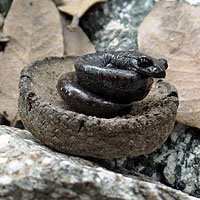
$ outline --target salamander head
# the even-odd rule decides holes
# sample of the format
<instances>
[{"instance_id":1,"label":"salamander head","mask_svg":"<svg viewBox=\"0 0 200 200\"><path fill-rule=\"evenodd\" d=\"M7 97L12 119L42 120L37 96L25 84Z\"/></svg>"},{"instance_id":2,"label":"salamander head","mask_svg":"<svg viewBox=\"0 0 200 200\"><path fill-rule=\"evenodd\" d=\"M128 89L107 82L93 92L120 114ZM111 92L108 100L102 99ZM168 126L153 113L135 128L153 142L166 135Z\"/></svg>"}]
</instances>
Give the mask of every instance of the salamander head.
<instances>
[{"instance_id":1,"label":"salamander head","mask_svg":"<svg viewBox=\"0 0 200 200\"><path fill-rule=\"evenodd\" d=\"M144 55L137 57L136 61L136 63L134 59L134 68L136 68L137 72L141 74L142 75L150 77L159 78L165 78L166 74L165 70L168 68L167 60L163 59L156 59L149 56Z\"/></svg>"}]
</instances>

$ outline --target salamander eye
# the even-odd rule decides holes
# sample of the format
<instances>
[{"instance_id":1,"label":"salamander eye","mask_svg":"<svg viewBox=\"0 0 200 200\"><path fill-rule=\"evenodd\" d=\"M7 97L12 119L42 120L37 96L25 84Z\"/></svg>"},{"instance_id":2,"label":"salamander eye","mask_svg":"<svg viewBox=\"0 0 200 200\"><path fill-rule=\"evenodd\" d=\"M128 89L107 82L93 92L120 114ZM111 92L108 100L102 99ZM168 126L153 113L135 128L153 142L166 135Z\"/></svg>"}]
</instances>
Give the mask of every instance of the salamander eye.
<instances>
[{"instance_id":1,"label":"salamander eye","mask_svg":"<svg viewBox=\"0 0 200 200\"><path fill-rule=\"evenodd\" d=\"M139 67L145 68L149 67L153 65L153 61L147 57L143 56L142 56L138 58L137 63Z\"/></svg>"}]
</instances>

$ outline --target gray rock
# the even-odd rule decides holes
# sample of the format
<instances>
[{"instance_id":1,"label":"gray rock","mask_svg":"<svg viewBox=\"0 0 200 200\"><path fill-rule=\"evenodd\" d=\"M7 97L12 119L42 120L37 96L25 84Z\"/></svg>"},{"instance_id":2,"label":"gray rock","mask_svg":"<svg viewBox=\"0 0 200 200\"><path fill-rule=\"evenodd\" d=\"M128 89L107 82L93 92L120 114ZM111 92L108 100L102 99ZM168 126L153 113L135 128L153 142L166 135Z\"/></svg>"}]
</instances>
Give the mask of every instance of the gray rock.
<instances>
[{"instance_id":1,"label":"gray rock","mask_svg":"<svg viewBox=\"0 0 200 200\"><path fill-rule=\"evenodd\" d=\"M137 33L137 28L144 18L152 8L155 0L131 0L133 1L127 0L122 1L116 0L108 1L108 4L105 5L103 10L104 14L103 16L97 18L93 17L91 23L91 27L95 29L90 31L96 36L90 37L93 41L97 50L97 51L114 50L133 50L137 49L137 39L136 41ZM95 27L99 27L100 25L103 29L96 29Z\"/></svg>"},{"instance_id":2,"label":"gray rock","mask_svg":"<svg viewBox=\"0 0 200 200\"><path fill-rule=\"evenodd\" d=\"M156 81L146 98L140 101L132 103L132 107L130 113L126 115L109 118L100 118L93 116L89 116L71 111L58 94L56 87L58 79L61 75L74 70L74 64L76 57L69 56L64 58L48 58L36 61L22 71L19 86L20 90L19 107L20 118L27 129L45 144L59 151L69 154L76 155L89 156L99 158L116 158L128 156L136 156L149 153L160 147L166 140L174 126L175 119L178 106L178 99L176 89L168 83L161 80Z\"/></svg>"},{"instance_id":3,"label":"gray rock","mask_svg":"<svg viewBox=\"0 0 200 200\"><path fill-rule=\"evenodd\" d=\"M180 0L180 1L188 3L192 5L200 5L200 0Z\"/></svg>"},{"instance_id":4,"label":"gray rock","mask_svg":"<svg viewBox=\"0 0 200 200\"><path fill-rule=\"evenodd\" d=\"M104 200L108 199L135 200L147 200L151 199L158 200L162 199L173 200L198 200L196 198L158 183L153 183L145 181L139 180L135 177L129 177L109 171L89 161L76 157L72 157L53 151L42 144L37 140L27 131L0 125L0 200L42 200L61 200L68 199L95 200L99 199Z\"/></svg>"},{"instance_id":5,"label":"gray rock","mask_svg":"<svg viewBox=\"0 0 200 200\"><path fill-rule=\"evenodd\" d=\"M172 143L173 145L170 149L170 155L167 160L167 164L165 168L164 169L164 177L169 180L170 185L187 193L195 196L200 197L200 176L199 178L200 170L200 149L199 130L185 127L185 129L183 132L176 130L171 134L173 138L173 134L178 135L177 140L173 141L172 139ZM175 181L170 181L174 179L175 177ZM168 151L164 153L169 153L169 151Z\"/></svg>"},{"instance_id":6,"label":"gray rock","mask_svg":"<svg viewBox=\"0 0 200 200\"><path fill-rule=\"evenodd\" d=\"M12 0L0 0L0 13L6 14L8 11L12 2Z\"/></svg>"}]
</instances>

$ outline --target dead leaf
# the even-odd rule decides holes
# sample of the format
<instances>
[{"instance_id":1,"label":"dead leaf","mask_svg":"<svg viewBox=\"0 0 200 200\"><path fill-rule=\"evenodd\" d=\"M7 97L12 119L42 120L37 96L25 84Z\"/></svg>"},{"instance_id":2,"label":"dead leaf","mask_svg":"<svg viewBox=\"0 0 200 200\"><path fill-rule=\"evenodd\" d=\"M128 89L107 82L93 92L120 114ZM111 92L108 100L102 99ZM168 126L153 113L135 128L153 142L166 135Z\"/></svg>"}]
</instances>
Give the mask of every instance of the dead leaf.
<instances>
[{"instance_id":1,"label":"dead leaf","mask_svg":"<svg viewBox=\"0 0 200 200\"><path fill-rule=\"evenodd\" d=\"M16 120L17 112L18 90L18 83L20 75L21 69L34 60L48 56L62 56L64 51L63 44L62 28L61 25L58 12L55 6L51 1L47 0L25 0L13 0L13 2L10 10L5 21L4 29L4 33L10 36L11 39L6 48L5 51L0 54L0 78L0 113L6 112L10 121Z\"/></svg>"},{"instance_id":2,"label":"dead leaf","mask_svg":"<svg viewBox=\"0 0 200 200\"><path fill-rule=\"evenodd\" d=\"M73 21L72 19L71 27L77 27L79 22L79 20L90 7L95 4L99 2L105 2L108 0L63 0L63 5L58 7L59 10L73 16Z\"/></svg>"},{"instance_id":3,"label":"dead leaf","mask_svg":"<svg viewBox=\"0 0 200 200\"><path fill-rule=\"evenodd\" d=\"M167 76L166 80L175 85L178 90L180 103L177 116L177 120L187 125L200 128L200 56L200 7L190 5L178 2L172 2L162 1L156 4L156 5L140 26L138 32L138 43L140 51L155 57L168 59L169 67L167 71Z\"/></svg>"},{"instance_id":4,"label":"dead leaf","mask_svg":"<svg viewBox=\"0 0 200 200\"><path fill-rule=\"evenodd\" d=\"M84 32L79 26L72 32L66 28L66 25L70 24L70 21L65 19L65 17L61 15L61 20L63 29L64 41L64 54L67 55L82 55L91 53L95 53L96 51L94 46L90 41L87 36Z\"/></svg>"}]
</instances>

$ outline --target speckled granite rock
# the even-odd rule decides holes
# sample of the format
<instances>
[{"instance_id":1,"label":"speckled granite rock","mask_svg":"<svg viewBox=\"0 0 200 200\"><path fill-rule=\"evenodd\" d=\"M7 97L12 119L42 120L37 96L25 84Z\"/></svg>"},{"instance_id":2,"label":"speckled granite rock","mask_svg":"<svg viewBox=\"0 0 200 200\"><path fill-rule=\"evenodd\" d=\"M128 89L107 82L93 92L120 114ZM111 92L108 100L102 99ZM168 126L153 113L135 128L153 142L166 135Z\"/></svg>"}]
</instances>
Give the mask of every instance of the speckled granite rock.
<instances>
[{"instance_id":1,"label":"speckled granite rock","mask_svg":"<svg viewBox=\"0 0 200 200\"><path fill-rule=\"evenodd\" d=\"M126 177L120 174L114 173L103 168L89 161L76 157L72 157L59 153L53 151L39 143L28 131L13 128L5 126L0 126L0 199L3 200L42 200L58 200L71 199L94 200L98 199L105 200L109 199L132 200L147 200L151 199L158 200L162 199L171 200L197 200L197 199L179 191L170 188L163 185L137 180L137 178Z\"/></svg>"},{"instance_id":2,"label":"speckled granite rock","mask_svg":"<svg viewBox=\"0 0 200 200\"><path fill-rule=\"evenodd\" d=\"M199 7L200 3L200 0L181 0L184 2L194 5L198 5Z\"/></svg>"}]
</instances>

